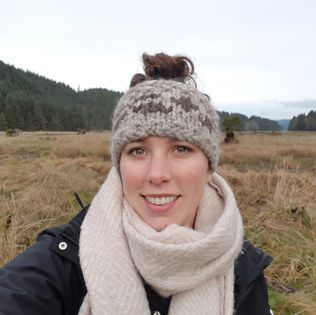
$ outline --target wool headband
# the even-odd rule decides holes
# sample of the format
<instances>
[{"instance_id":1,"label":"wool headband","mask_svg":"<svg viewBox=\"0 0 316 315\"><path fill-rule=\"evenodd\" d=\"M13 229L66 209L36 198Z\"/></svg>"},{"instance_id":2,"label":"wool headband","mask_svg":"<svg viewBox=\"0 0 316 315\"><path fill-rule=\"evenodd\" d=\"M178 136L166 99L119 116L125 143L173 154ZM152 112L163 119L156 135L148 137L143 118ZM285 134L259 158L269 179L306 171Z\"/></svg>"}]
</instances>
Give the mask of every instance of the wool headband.
<instances>
[{"instance_id":1,"label":"wool headband","mask_svg":"<svg viewBox=\"0 0 316 315\"><path fill-rule=\"evenodd\" d=\"M193 86L173 80L168 80L161 79L157 80L150 80L143 82L128 90L119 101L114 112L112 123L112 137L111 152L113 165L119 170L119 163L122 151L127 143L145 138L149 136L157 136L168 137L192 143L201 149L207 157L211 171L215 171L218 163L218 156L219 120L216 111L207 96L199 91Z\"/></svg>"}]
</instances>

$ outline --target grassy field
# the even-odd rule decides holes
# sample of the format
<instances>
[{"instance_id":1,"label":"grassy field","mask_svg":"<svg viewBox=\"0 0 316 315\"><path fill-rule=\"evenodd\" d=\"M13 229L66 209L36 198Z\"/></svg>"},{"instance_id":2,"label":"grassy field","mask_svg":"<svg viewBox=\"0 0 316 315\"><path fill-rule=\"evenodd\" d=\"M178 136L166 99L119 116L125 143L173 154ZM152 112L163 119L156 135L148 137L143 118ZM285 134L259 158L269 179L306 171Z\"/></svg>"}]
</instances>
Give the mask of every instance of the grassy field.
<instances>
[{"instance_id":1,"label":"grassy field","mask_svg":"<svg viewBox=\"0 0 316 315\"><path fill-rule=\"evenodd\" d=\"M316 220L316 133L288 133L279 135L255 133L238 135L240 144L221 145L221 162L218 172L227 179L235 192L244 220L247 237L257 246L265 250L275 258L266 273L270 284L270 301L276 314L297 314L316 315L316 231L314 227ZM111 133L89 133L82 135L71 133L38 133L24 133L18 137L10 138L0 132L0 265L4 264L33 243L38 233L49 226L54 226L65 222L77 212L79 208L71 193L77 192L85 203L89 203L100 186L111 166L108 147Z\"/></svg>"}]
</instances>

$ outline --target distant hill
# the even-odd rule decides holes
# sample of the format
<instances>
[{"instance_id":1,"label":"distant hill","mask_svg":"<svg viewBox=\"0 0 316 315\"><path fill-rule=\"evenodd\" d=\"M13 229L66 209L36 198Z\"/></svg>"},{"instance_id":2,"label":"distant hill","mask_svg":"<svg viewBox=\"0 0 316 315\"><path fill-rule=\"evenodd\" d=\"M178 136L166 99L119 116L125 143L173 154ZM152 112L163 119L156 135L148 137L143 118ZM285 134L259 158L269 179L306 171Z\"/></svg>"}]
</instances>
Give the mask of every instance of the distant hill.
<instances>
[{"instance_id":1,"label":"distant hill","mask_svg":"<svg viewBox=\"0 0 316 315\"><path fill-rule=\"evenodd\" d=\"M281 127L276 121L256 116L252 116L248 118L247 116L242 114L236 113L230 113L223 111L225 112L218 112L218 113L220 117L221 121L227 117L227 116L232 115L238 116L242 122L241 132L242 131L277 131L281 130Z\"/></svg>"},{"instance_id":2,"label":"distant hill","mask_svg":"<svg viewBox=\"0 0 316 315\"><path fill-rule=\"evenodd\" d=\"M16 128L28 131L37 130L67 131L79 129L93 129L102 130L111 128L111 117L115 106L122 93L101 88L90 89L82 91L76 91L63 83L59 83L28 71L21 70L0 61L0 130L5 130L8 128ZM249 131L265 131L280 130L281 128L277 122L256 116L248 117L238 113L218 112L221 119L222 120L229 115L238 115L243 123L242 130Z\"/></svg>"},{"instance_id":3,"label":"distant hill","mask_svg":"<svg viewBox=\"0 0 316 315\"><path fill-rule=\"evenodd\" d=\"M118 92L105 89L92 89L81 91L76 91L64 84L53 81L28 71L17 69L0 61L0 130L4 130L8 128L18 128L24 130L61 130L92 129L110 129L111 123L111 114L117 101L122 94Z\"/></svg>"},{"instance_id":4,"label":"distant hill","mask_svg":"<svg viewBox=\"0 0 316 315\"><path fill-rule=\"evenodd\" d=\"M316 131L316 110L311 110L307 115L303 114L297 115L299 116L294 116L291 121L290 121L288 130L291 131ZM316 103L315 106L316 108Z\"/></svg>"},{"instance_id":5,"label":"distant hill","mask_svg":"<svg viewBox=\"0 0 316 315\"><path fill-rule=\"evenodd\" d=\"M289 122L290 124L290 119L284 119L280 120L276 120L276 121L281 127L283 131L287 131L288 130Z\"/></svg>"}]
</instances>

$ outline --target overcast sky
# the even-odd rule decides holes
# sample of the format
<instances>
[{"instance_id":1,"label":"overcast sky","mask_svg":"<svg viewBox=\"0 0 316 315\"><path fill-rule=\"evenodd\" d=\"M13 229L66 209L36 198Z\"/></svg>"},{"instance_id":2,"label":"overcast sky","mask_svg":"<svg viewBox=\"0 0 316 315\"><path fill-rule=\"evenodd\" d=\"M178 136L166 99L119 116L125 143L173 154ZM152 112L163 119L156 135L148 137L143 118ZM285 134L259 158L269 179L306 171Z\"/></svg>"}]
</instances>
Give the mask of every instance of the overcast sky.
<instances>
[{"instance_id":1,"label":"overcast sky","mask_svg":"<svg viewBox=\"0 0 316 315\"><path fill-rule=\"evenodd\" d=\"M300 113L307 113L316 107L316 0L196 0L192 1L178 0L161 0L157 1L143 0L124 1L116 0L93 0L87 1L75 0L0 0L0 60L20 68L25 69L82 90L95 87L101 87L124 92L128 87L131 76L136 72L142 71L140 57L143 52L154 53L162 51L173 54L184 54L192 58L196 67L197 81L200 89L211 96L216 107L220 110L243 113L247 115L257 115L274 119L289 118Z\"/></svg>"}]
</instances>

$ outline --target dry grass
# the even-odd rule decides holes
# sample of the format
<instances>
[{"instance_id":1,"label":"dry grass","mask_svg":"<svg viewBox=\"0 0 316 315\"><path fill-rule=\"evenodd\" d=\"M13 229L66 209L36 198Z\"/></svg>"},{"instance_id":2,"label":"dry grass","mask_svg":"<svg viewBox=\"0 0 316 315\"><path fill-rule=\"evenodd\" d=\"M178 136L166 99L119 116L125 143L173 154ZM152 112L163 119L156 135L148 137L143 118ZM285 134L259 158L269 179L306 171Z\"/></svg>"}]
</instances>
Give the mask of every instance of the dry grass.
<instances>
[{"instance_id":1,"label":"dry grass","mask_svg":"<svg viewBox=\"0 0 316 315\"><path fill-rule=\"evenodd\" d=\"M110 133L92 133L80 136L73 133L58 134L54 133L25 133L17 138L10 138L0 135L0 214L0 265L14 257L33 242L37 234L47 226L56 225L66 221L78 210L78 206L74 200L72 193L77 192L85 202L89 202L104 179L111 165L109 161L108 142L110 137Z\"/></svg>"},{"instance_id":2,"label":"dry grass","mask_svg":"<svg viewBox=\"0 0 316 315\"><path fill-rule=\"evenodd\" d=\"M316 218L316 133L289 133L278 136L267 134L239 134L240 143L236 145L222 145L222 161L219 171L231 184L236 195L245 223L247 237L253 241L256 246L264 249L274 257L274 262L267 270L267 275L271 278L297 290L294 294L277 293L271 288L271 301L276 314L304 314L311 315L316 313L316 231L314 227Z\"/></svg>"},{"instance_id":3,"label":"dry grass","mask_svg":"<svg viewBox=\"0 0 316 315\"><path fill-rule=\"evenodd\" d=\"M297 292L290 294L280 293L271 288L270 292L271 300L275 314L316 314L316 231L314 227L316 218L316 133L288 133L283 135L261 134L239 134L240 144L222 145L222 155L219 171L230 183L236 194L245 223L247 237L274 257L274 262L267 270L267 274L270 278L294 288ZM72 196L72 192L78 192L86 204L90 201L104 179L111 165L109 159L108 145L110 133L90 133L83 135L77 135L73 133L25 133L15 138L7 138L0 132L0 265L13 258L33 242L39 232L48 226L57 225L66 221L77 212L78 206Z\"/></svg>"}]
</instances>

